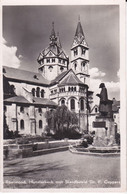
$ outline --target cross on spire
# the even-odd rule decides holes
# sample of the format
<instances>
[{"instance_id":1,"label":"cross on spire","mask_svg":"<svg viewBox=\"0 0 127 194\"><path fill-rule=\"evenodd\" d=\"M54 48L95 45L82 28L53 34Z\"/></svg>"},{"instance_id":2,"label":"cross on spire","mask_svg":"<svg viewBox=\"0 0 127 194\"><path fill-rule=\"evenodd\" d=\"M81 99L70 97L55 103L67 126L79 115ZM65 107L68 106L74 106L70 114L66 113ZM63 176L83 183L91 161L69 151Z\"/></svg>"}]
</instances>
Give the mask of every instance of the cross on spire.
<instances>
[{"instance_id":1,"label":"cross on spire","mask_svg":"<svg viewBox=\"0 0 127 194\"><path fill-rule=\"evenodd\" d=\"M54 28L54 22L52 22L52 28L51 32L50 39L52 42L52 43L57 40L57 39Z\"/></svg>"}]
</instances>

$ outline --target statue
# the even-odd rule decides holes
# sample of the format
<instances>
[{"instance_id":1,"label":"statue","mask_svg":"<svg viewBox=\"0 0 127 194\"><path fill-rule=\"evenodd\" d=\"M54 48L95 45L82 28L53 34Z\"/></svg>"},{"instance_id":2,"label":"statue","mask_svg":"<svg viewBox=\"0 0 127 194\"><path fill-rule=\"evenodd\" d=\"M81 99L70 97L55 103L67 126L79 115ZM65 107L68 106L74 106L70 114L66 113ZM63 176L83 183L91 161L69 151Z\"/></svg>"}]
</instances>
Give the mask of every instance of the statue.
<instances>
[{"instance_id":1,"label":"statue","mask_svg":"<svg viewBox=\"0 0 127 194\"><path fill-rule=\"evenodd\" d=\"M100 102L99 107L100 116L103 116L112 117L112 105L113 101L109 100L108 97L107 90L104 83L101 83L99 87L99 88L103 88L102 89L100 93L100 94L95 95L98 96L100 98Z\"/></svg>"}]
</instances>

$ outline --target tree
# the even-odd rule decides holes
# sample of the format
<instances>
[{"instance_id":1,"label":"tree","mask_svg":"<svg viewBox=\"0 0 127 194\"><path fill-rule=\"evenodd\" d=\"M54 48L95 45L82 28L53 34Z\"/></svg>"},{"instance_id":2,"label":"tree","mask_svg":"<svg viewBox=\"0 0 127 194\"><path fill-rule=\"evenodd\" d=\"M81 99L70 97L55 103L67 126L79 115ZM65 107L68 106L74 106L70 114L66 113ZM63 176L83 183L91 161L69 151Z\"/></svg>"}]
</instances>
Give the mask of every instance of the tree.
<instances>
[{"instance_id":1,"label":"tree","mask_svg":"<svg viewBox=\"0 0 127 194\"><path fill-rule=\"evenodd\" d=\"M55 133L56 134L60 137L62 138L63 137L68 134L69 134L69 130L71 131L73 129L77 127L78 123L78 119L76 113L72 112L68 110L67 106L63 105L62 106L58 106L56 110L51 111L47 111L46 113L46 117L48 125L49 132L52 129Z\"/></svg>"},{"instance_id":2,"label":"tree","mask_svg":"<svg viewBox=\"0 0 127 194\"><path fill-rule=\"evenodd\" d=\"M7 124L6 117L5 113L4 112L3 123L3 138L5 139L9 139L13 138L13 131L9 131L9 128Z\"/></svg>"},{"instance_id":3,"label":"tree","mask_svg":"<svg viewBox=\"0 0 127 194\"><path fill-rule=\"evenodd\" d=\"M54 115L53 110L49 110L51 111L47 111L45 114L46 120L48 125L46 129L47 129L47 133L50 133L50 130L55 130L53 129L54 127L54 120L53 116L54 118L53 113Z\"/></svg>"}]
</instances>

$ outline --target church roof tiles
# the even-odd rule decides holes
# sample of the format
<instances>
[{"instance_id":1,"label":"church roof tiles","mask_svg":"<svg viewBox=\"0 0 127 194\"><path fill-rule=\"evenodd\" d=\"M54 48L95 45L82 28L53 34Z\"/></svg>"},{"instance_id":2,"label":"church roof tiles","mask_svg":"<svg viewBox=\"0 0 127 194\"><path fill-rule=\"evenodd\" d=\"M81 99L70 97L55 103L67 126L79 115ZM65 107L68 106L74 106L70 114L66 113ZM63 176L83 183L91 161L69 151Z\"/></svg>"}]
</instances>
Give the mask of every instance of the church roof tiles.
<instances>
[{"instance_id":1,"label":"church roof tiles","mask_svg":"<svg viewBox=\"0 0 127 194\"><path fill-rule=\"evenodd\" d=\"M4 100L5 103L10 103L23 104L36 105L51 106L56 106L58 105L54 102L46 98L41 98L33 97L33 103L29 102L25 97L21 96L15 96Z\"/></svg>"},{"instance_id":2,"label":"church roof tiles","mask_svg":"<svg viewBox=\"0 0 127 194\"><path fill-rule=\"evenodd\" d=\"M4 76L10 80L15 80L24 82L28 83L32 83L42 85L48 85L50 82L44 78L41 74L37 73L24 70L13 68L5 66L3 68L3 72Z\"/></svg>"},{"instance_id":3,"label":"church roof tiles","mask_svg":"<svg viewBox=\"0 0 127 194\"><path fill-rule=\"evenodd\" d=\"M59 85L73 85L82 84L83 86L83 84L78 78L75 74L72 73L68 75Z\"/></svg>"},{"instance_id":4,"label":"church roof tiles","mask_svg":"<svg viewBox=\"0 0 127 194\"><path fill-rule=\"evenodd\" d=\"M80 44L82 46L86 46L84 47L88 48L88 45L85 39L85 38L82 26L80 21L79 19L77 26L75 35L74 40L72 45L72 49L73 48L79 45Z\"/></svg>"},{"instance_id":5,"label":"church roof tiles","mask_svg":"<svg viewBox=\"0 0 127 194\"><path fill-rule=\"evenodd\" d=\"M68 71L65 71L58 75L55 79L51 81L51 84L54 84L59 82L70 70L66 70Z\"/></svg>"},{"instance_id":6,"label":"church roof tiles","mask_svg":"<svg viewBox=\"0 0 127 194\"><path fill-rule=\"evenodd\" d=\"M80 36L78 35L84 36L84 34L81 23L80 22L79 20L76 31L75 36Z\"/></svg>"}]
</instances>

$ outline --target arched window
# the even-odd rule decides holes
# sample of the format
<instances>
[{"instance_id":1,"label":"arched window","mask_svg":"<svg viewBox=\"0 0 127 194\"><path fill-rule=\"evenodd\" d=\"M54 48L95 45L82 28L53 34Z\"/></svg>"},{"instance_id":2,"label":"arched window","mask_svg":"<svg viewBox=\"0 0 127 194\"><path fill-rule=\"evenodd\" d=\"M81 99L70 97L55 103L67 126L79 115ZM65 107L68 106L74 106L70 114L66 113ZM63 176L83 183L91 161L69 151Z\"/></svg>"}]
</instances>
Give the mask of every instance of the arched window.
<instances>
[{"instance_id":1,"label":"arched window","mask_svg":"<svg viewBox=\"0 0 127 194\"><path fill-rule=\"evenodd\" d=\"M95 110L96 114L98 110L97 109L96 107Z\"/></svg>"},{"instance_id":2,"label":"arched window","mask_svg":"<svg viewBox=\"0 0 127 194\"><path fill-rule=\"evenodd\" d=\"M39 97L40 97L40 89L41 88L37 87L36 92L36 96Z\"/></svg>"},{"instance_id":3,"label":"arched window","mask_svg":"<svg viewBox=\"0 0 127 194\"><path fill-rule=\"evenodd\" d=\"M78 54L78 50L76 48L74 51L74 56Z\"/></svg>"},{"instance_id":4,"label":"arched window","mask_svg":"<svg viewBox=\"0 0 127 194\"><path fill-rule=\"evenodd\" d=\"M71 87L71 91L73 91L73 87Z\"/></svg>"},{"instance_id":5,"label":"arched window","mask_svg":"<svg viewBox=\"0 0 127 194\"><path fill-rule=\"evenodd\" d=\"M60 67L61 73L64 69L64 67Z\"/></svg>"},{"instance_id":6,"label":"arched window","mask_svg":"<svg viewBox=\"0 0 127 194\"><path fill-rule=\"evenodd\" d=\"M24 120L20 120L20 128L23 129L24 129Z\"/></svg>"},{"instance_id":7,"label":"arched window","mask_svg":"<svg viewBox=\"0 0 127 194\"><path fill-rule=\"evenodd\" d=\"M38 111L40 113L42 113L42 110L39 106Z\"/></svg>"},{"instance_id":8,"label":"arched window","mask_svg":"<svg viewBox=\"0 0 127 194\"><path fill-rule=\"evenodd\" d=\"M35 98L35 88L32 88L32 94Z\"/></svg>"},{"instance_id":9,"label":"arched window","mask_svg":"<svg viewBox=\"0 0 127 194\"><path fill-rule=\"evenodd\" d=\"M47 63L50 63L50 59L47 59Z\"/></svg>"},{"instance_id":10,"label":"arched window","mask_svg":"<svg viewBox=\"0 0 127 194\"><path fill-rule=\"evenodd\" d=\"M85 54L86 51L83 47L82 50L82 54Z\"/></svg>"},{"instance_id":11,"label":"arched window","mask_svg":"<svg viewBox=\"0 0 127 194\"><path fill-rule=\"evenodd\" d=\"M39 128L42 128L42 120L39 120Z\"/></svg>"},{"instance_id":12,"label":"arched window","mask_svg":"<svg viewBox=\"0 0 127 194\"><path fill-rule=\"evenodd\" d=\"M10 93L11 95L15 95L15 87L16 86L12 85L10 87Z\"/></svg>"},{"instance_id":13,"label":"arched window","mask_svg":"<svg viewBox=\"0 0 127 194\"><path fill-rule=\"evenodd\" d=\"M65 105L65 100L63 98L61 101L61 105Z\"/></svg>"},{"instance_id":14,"label":"arched window","mask_svg":"<svg viewBox=\"0 0 127 194\"><path fill-rule=\"evenodd\" d=\"M72 99L71 98L70 105L71 110L75 110L75 101L76 100Z\"/></svg>"},{"instance_id":15,"label":"arched window","mask_svg":"<svg viewBox=\"0 0 127 194\"><path fill-rule=\"evenodd\" d=\"M48 68L50 72L52 72L53 66L50 65Z\"/></svg>"},{"instance_id":16,"label":"arched window","mask_svg":"<svg viewBox=\"0 0 127 194\"><path fill-rule=\"evenodd\" d=\"M24 107L22 105L20 108L20 112L24 113Z\"/></svg>"},{"instance_id":17,"label":"arched window","mask_svg":"<svg viewBox=\"0 0 127 194\"><path fill-rule=\"evenodd\" d=\"M83 61L81 64L81 70L85 71L87 67L86 62L87 61Z\"/></svg>"},{"instance_id":18,"label":"arched window","mask_svg":"<svg viewBox=\"0 0 127 194\"><path fill-rule=\"evenodd\" d=\"M44 98L44 90L42 88L41 93L41 97Z\"/></svg>"},{"instance_id":19,"label":"arched window","mask_svg":"<svg viewBox=\"0 0 127 194\"><path fill-rule=\"evenodd\" d=\"M76 91L76 87L74 87L74 91Z\"/></svg>"},{"instance_id":20,"label":"arched window","mask_svg":"<svg viewBox=\"0 0 127 194\"><path fill-rule=\"evenodd\" d=\"M52 58L52 62L55 62L55 58Z\"/></svg>"},{"instance_id":21,"label":"arched window","mask_svg":"<svg viewBox=\"0 0 127 194\"><path fill-rule=\"evenodd\" d=\"M85 60L82 64L82 65L84 68L86 64Z\"/></svg>"},{"instance_id":22,"label":"arched window","mask_svg":"<svg viewBox=\"0 0 127 194\"><path fill-rule=\"evenodd\" d=\"M84 108L84 100L82 98L80 102L81 104L81 109L83 112Z\"/></svg>"},{"instance_id":23,"label":"arched window","mask_svg":"<svg viewBox=\"0 0 127 194\"><path fill-rule=\"evenodd\" d=\"M68 87L68 91L70 91L70 87Z\"/></svg>"},{"instance_id":24,"label":"arched window","mask_svg":"<svg viewBox=\"0 0 127 194\"><path fill-rule=\"evenodd\" d=\"M75 71L77 67L77 63L75 63L74 65Z\"/></svg>"}]
</instances>

